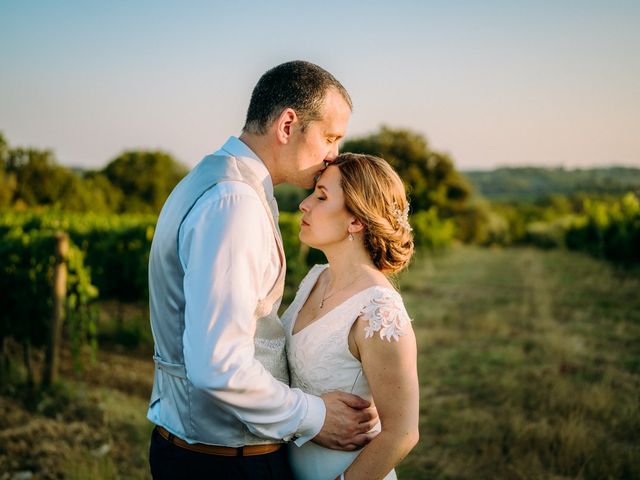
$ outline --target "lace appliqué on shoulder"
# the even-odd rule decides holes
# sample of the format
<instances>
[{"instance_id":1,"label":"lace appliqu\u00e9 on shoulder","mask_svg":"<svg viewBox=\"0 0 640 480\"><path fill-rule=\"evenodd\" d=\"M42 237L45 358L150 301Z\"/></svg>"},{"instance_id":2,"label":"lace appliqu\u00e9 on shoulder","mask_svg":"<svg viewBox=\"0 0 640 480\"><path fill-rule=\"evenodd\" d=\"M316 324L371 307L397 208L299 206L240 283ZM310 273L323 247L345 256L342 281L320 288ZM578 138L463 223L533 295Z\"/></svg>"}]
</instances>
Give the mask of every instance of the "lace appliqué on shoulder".
<instances>
[{"instance_id":1,"label":"lace appliqu\u00e9 on shoulder","mask_svg":"<svg viewBox=\"0 0 640 480\"><path fill-rule=\"evenodd\" d=\"M395 341L399 341L399 337L405 335L404 329L411 320L408 316L401 299L398 294L387 289L382 290L377 290L374 296L361 312L361 316L369 322L365 329L365 338L370 338L374 336L375 332L379 332L380 338L391 342L392 337Z\"/></svg>"}]
</instances>

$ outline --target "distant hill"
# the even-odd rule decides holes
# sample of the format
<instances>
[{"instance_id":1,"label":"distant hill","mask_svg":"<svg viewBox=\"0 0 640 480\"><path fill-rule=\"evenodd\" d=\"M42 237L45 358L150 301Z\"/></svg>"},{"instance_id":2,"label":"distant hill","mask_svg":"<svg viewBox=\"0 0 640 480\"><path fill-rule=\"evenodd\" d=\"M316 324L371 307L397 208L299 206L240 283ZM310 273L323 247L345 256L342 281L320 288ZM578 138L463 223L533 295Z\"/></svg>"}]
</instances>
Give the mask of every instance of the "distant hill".
<instances>
[{"instance_id":1,"label":"distant hill","mask_svg":"<svg viewBox=\"0 0 640 480\"><path fill-rule=\"evenodd\" d=\"M561 168L518 167L520 168L501 168L490 171L463 171L478 193L491 200L527 201L553 194L573 195L577 193L600 194L619 194L631 191L640 192L640 168L616 167L568 170Z\"/></svg>"}]
</instances>

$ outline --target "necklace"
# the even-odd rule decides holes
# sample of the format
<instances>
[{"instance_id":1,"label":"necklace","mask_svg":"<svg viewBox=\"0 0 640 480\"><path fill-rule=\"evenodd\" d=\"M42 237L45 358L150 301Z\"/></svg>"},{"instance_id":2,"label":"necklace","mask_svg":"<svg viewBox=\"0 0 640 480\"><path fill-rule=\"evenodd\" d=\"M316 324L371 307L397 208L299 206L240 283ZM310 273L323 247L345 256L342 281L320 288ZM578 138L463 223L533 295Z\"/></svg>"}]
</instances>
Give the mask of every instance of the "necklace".
<instances>
[{"instance_id":1,"label":"necklace","mask_svg":"<svg viewBox=\"0 0 640 480\"><path fill-rule=\"evenodd\" d=\"M321 300L319 307L319 309L322 309L325 301L340 291L354 284L359 278L363 276L366 272L363 272L357 276L350 282L344 286L340 288L335 290L334 292L330 294L325 296L327 288L328 288L328 280L324 288L323 294L323 298Z\"/></svg>"}]
</instances>

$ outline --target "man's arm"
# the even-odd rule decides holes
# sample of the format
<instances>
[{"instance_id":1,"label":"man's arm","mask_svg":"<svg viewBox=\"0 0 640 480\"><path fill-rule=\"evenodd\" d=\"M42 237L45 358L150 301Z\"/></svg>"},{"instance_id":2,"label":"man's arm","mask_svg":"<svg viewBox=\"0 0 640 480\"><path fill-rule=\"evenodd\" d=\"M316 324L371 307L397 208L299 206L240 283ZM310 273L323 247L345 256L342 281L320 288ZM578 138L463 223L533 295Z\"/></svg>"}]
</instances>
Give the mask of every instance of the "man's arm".
<instances>
[{"instance_id":1,"label":"man's arm","mask_svg":"<svg viewBox=\"0 0 640 480\"><path fill-rule=\"evenodd\" d=\"M184 354L187 376L196 388L209 392L219 405L244 423L252 433L267 438L288 440L295 435L306 441L319 433L325 418L325 406L320 398L292 389L275 379L254 356L255 309L267 279L263 278L271 254L269 237L273 235L264 207L249 186L235 182L225 182L215 187L216 192L209 192L198 201L183 223L179 238L179 253L185 271L184 288L186 303L185 315Z\"/></svg>"}]
</instances>

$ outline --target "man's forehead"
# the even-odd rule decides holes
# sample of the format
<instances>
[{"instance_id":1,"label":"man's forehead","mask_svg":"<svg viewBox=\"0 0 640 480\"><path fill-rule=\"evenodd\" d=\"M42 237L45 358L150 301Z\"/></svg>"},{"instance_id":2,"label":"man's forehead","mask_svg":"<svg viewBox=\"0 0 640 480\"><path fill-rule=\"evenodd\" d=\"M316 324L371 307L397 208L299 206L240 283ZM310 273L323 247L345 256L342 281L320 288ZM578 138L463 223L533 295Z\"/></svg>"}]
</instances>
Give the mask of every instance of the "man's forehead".
<instances>
[{"instance_id":1,"label":"man's forehead","mask_svg":"<svg viewBox=\"0 0 640 480\"><path fill-rule=\"evenodd\" d=\"M348 121L351 112L351 108L342 95L334 89L329 91L325 97L322 108L323 118L324 120L339 122Z\"/></svg>"}]
</instances>

